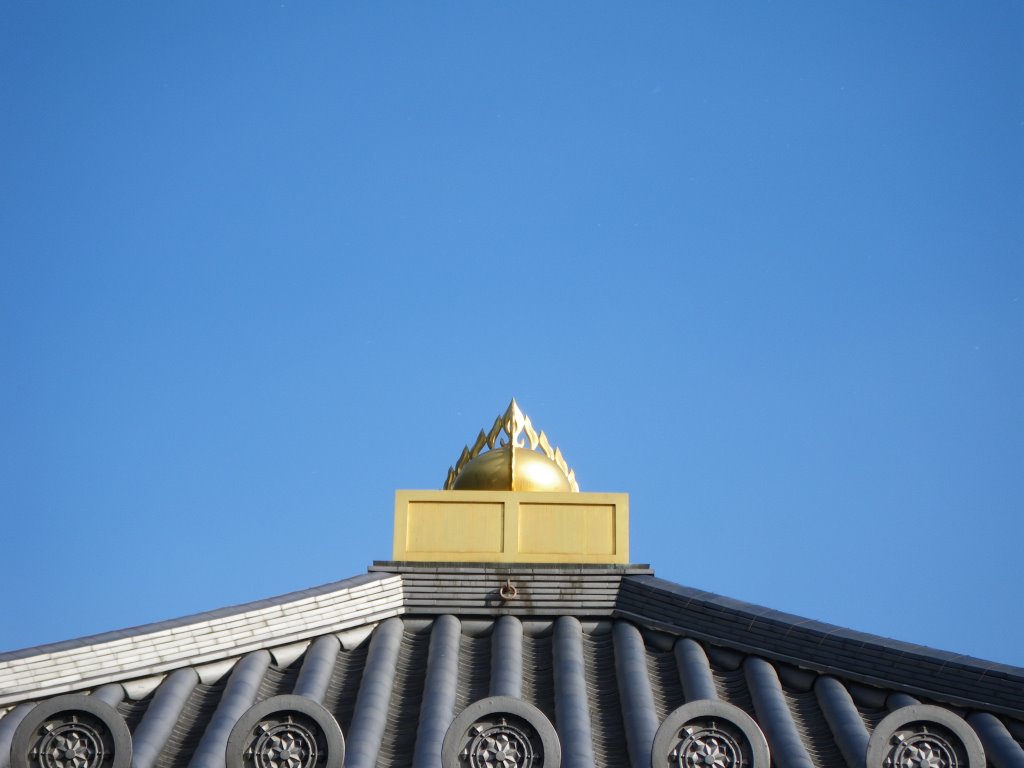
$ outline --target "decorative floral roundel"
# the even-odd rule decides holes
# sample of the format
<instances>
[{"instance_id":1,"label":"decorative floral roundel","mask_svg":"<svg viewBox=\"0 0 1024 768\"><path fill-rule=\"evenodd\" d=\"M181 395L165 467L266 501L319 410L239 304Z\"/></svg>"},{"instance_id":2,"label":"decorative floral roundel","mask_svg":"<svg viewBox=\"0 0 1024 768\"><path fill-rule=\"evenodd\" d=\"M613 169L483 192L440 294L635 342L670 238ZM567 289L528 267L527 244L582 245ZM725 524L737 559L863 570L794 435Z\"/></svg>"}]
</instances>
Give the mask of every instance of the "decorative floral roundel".
<instances>
[{"instance_id":1,"label":"decorative floral roundel","mask_svg":"<svg viewBox=\"0 0 1024 768\"><path fill-rule=\"evenodd\" d=\"M529 724L518 718L500 717L497 722L477 725L471 728L469 742L459 756L474 768L532 768L538 755L538 748L535 742L539 741L539 736Z\"/></svg>"},{"instance_id":2,"label":"decorative floral roundel","mask_svg":"<svg viewBox=\"0 0 1024 768\"><path fill-rule=\"evenodd\" d=\"M681 768L743 768L750 760L744 761L744 751L734 733L730 733L729 724L710 718L706 718L688 724L681 729L679 735L680 741L669 756Z\"/></svg>"},{"instance_id":3,"label":"decorative floral roundel","mask_svg":"<svg viewBox=\"0 0 1024 768\"><path fill-rule=\"evenodd\" d=\"M257 725L255 736L246 756L259 768L314 768L320 760L320 737L317 726L296 713L285 712L278 718L266 718Z\"/></svg>"},{"instance_id":4,"label":"decorative floral roundel","mask_svg":"<svg viewBox=\"0 0 1024 768\"><path fill-rule=\"evenodd\" d=\"M766 740L754 721L741 710L725 702L709 700L699 700L687 704L673 711L665 720L656 733L652 753L652 765L673 768L769 768L770 762Z\"/></svg>"},{"instance_id":5,"label":"decorative floral roundel","mask_svg":"<svg viewBox=\"0 0 1024 768\"><path fill-rule=\"evenodd\" d=\"M931 705L912 705L895 710L880 722L871 737L868 748L868 768L985 768L985 760L982 745L972 728L963 720L947 710Z\"/></svg>"},{"instance_id":6,"label":"decorative floral roundel","mask_svg":"<svg viewBox=\"0 0 1024 768\"><path fill-rule=\"evenodd\" d=\"M962 763L962 758L957 754L959 750L955 747L955 737L950 738L950 734L941 732L946 730L922 722L909 724L908 728L895 737L892 750L885 763L894 768L955 768Z\"/></svg>"},{"instance_id":7,"label":"decorative floral roundel","mask_svg":"<svg viewBox=\"0 0 1024 768\"><path fill-rule=\"evenodd\" d=\"M442 747L442 765L469 768L558 768L561 756L559 741L552 725L538 709L527 702L509 697L490 697L473 703L455 718L445 735Z\"/></svg>"},{"instance_id":8,"label":"decorative floral roundel","mask_svg":"<svg viewBox=\"0 0 1024 768\"><path fill-rule=\"evenodd\" d=\"M227 743L226 754L228 768L341 768L344 757L344 741L340 728L332 715L317 702L301 696L285 695L272 697L257 703L243 714L232 730Z\"/></svg>"},{"instance_id":9,"label":"decorative floral roundel","mask_svg":"<svg viewBox=\"0 0 1024 768\"><path fill-rule=\"evenodd\" d=\"M15 731L12 743L12 768L128 768L131 760L131 736L125 721L115 709L101 700L78 694L71 694L44 701L31 710Z\"/></svg>"},{"instance_id":10,"label":"decorative floral roundel","mask_svg":"<svg viewBox=\"0 0 1024 768\"><path fill-rule=\"evenodd\" d=\"M105 761L106 755L112 751L109 741L109 734L100 723L89 722L92 718L85 717L81 714L70 713L66 720L55 721L50 725L30 754L43 768L97 768Z\"/></svg>"}]
</instances>

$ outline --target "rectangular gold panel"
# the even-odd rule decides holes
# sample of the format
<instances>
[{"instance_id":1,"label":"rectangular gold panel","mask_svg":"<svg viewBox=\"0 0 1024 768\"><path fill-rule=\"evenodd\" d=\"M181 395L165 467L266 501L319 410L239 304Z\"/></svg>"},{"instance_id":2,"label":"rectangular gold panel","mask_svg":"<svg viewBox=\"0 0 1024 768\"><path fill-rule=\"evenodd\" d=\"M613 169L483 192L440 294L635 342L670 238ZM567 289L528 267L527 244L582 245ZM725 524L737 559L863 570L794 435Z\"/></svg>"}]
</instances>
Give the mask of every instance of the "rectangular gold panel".
<instances>
[{"instance_id":1,"label":"rectangular gold panel","mask_svg":"<svg viewBox=\"0 0 1024 768\"><path fill-rule=\"evenodd\" d=\"M628 533L628 495L612 493L573 493L492 491L404 491L396 491L395 507L394 559L400 561L502 563L624 564L629 562Z\"/></svg>"},{"instance_id":2,"label":"rectangular gold panel","mask_svg":"<svg viewBox=\"0 0 1024 768\"><path fill-rule=\"evenodd\" d=\"M406 549L408 553L442 552L461 553L481 552L499 554L503 551L504 537L503 503L448 502L444 503L417 501L409 503L406 539Z\"/></svg>"},{"instance_id":3,"label":"rectangular gold panel","mask_svg":"<svg viewBox=\"0 0 1024 768\"><path fill-rule=\"evenodd\" d=\"M614 555L616 548L615 525L615 507L611 505L557 504L536 504L524 502L520 504L519 527L519 553L526 554L564 555L570 560L573 555Z\"/></svg>"}]
</instances>

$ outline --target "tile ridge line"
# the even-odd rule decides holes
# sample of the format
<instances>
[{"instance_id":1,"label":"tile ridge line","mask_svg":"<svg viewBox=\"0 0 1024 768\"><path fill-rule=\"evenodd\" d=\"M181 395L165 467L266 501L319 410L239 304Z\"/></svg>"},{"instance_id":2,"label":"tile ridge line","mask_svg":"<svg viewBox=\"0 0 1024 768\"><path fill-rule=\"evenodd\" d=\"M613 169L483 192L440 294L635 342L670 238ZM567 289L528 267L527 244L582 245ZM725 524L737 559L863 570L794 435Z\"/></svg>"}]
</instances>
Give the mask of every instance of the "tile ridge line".
<instances>
[{"instance_id":1,"label":"tile ridge line","mask_svg":"<svg viewBox=\"0 0 1024 768\"><path fill-rule=\"evenodd\" d=\"M818 638L818 644L853 643L859 648L874 648L892 654L899 654L901 658L921 660L941 665L949 673L959 668L979 672L997 672L1009 679L1024 682L1024 668L923 645L903 641L797 615L672 582L655 576L623 576L622 587L629 585L642 590L658 592L668 597L686 601L686 607L693 609L694 603L706 605L724 613L779 629L786 628L786 637L800 632Z\"/></svg>"},{"instance_id":2,"label":"tile ridge line","mask_svg":"<svg viewBox=\"0 0 1024 768\"><path fill-rule=\"evenodd\" d=\"M248 613L257 614L261 611L287 606L307 599L348 592L355 596L372 594L378 586L394 581L401 590L401 578L398 574L376 573L364 573L352 577L322 585L269 597L177 617L40 645L11 650L0 653L0 671L11 662L26 663L37 657L62 654L95 646L112 644L118 641L154 635L163 631L199 625L208 622L226 622Z\"/></svg>"}]
</instances>

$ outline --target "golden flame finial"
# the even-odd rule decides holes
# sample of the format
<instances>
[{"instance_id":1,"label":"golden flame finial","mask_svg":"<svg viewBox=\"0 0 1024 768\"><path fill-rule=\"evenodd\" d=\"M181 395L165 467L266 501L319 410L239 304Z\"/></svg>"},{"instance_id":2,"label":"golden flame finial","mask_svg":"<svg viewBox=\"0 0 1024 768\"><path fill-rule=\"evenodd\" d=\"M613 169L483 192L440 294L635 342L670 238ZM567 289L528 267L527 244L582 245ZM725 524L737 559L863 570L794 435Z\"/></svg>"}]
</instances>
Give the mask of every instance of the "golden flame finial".
<instances>
[{"instance_id":1,"label":"golden flame finial","mask_svg":"<svg viewBox=\"0 0 1024 768\"><path fill-rule=\"evenodd\" d=\"M537 431L513 398L505 412L497 417L489 432L481 431L473 445L465 447L454 467L449 468L444 490L462 489L491 490L507 485L507 490L544 490L580 492L573 470L569 468L559 449L552 447L545 433ZM486 465L477 461L482 455L487 456ZM477 470L464 473L472 462ZM555 466L546 467L549 462ZM504 434L508 441L501 439Z\"/></svg>"}]
</instances>

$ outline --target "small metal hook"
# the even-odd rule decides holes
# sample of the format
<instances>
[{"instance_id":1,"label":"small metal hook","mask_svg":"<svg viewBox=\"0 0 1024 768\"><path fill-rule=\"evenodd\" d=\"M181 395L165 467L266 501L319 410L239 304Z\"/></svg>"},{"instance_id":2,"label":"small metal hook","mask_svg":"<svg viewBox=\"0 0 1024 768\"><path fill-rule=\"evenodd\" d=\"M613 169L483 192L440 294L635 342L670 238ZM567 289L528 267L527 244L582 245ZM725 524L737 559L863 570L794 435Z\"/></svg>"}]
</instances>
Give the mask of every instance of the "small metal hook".
<instances>
[{"instance_id":1,"label":"small metal hook","mask_svg":"<svg viewBox=\"0 0 1024 768\"><path fill-rule=\"evenodd\" d=\"M506 582L500 587L499 592L502 600L510 600L518 598L518 591L517 589L510 579L506 579Z\"/></svg>"}]
</instances>

